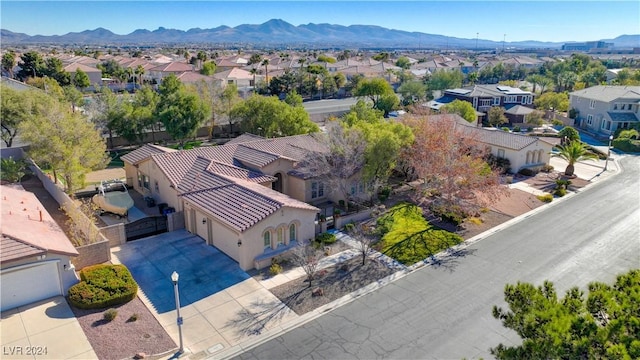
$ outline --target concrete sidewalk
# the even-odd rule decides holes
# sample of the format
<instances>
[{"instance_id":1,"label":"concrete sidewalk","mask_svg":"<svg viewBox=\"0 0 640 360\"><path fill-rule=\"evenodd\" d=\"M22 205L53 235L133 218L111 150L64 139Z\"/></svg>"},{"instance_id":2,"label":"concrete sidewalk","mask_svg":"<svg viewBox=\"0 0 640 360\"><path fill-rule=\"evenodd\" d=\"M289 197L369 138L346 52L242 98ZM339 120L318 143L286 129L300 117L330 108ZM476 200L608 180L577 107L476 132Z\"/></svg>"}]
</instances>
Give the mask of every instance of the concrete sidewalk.
<instances>
[{"instance_id":1,"label":"concrete sidewalk","mask_svg":"<svg viewBox=\"0 0 640 360\"><path fill-rule=\"evenodd\" d=\"M604 160L591 160L581 161L575 164L574 174L579 178L592 182L600 181L613 175L617 174L620 170L617 160L620 156L612 154L608 162ZM523 181L521 181L507 185L513 189L517 189L537 196L546 194L546 192L535 188ZM566 169L568 162L560 158L552 157L550 160L550 165L553 166L555 171L562 172ZM608 169L605 170L605 164Z\"/></svg>"},{"instance_id":2,"label":"concrete sidewalk","mask_svg":"<svg viewBox=\"0 0 640 360\"><path fill-rule=\"evenodd\" d=\"M2 312L0 324L1 331L0 340L2 347L0 358L5 359L98 359L85 334L65 299L61 296L48 299Z\"/></svg>"}]
</instances>

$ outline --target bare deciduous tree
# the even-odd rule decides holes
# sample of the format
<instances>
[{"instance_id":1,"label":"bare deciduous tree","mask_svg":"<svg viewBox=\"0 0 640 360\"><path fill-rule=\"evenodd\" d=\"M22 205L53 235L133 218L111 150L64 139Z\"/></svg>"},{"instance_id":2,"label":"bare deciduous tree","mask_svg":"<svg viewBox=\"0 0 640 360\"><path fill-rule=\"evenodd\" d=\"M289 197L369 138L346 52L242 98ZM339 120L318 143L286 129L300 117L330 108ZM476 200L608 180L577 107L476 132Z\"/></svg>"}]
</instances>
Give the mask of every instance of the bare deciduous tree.
<instances>
[{"instance_id":1,"label":"bare deciduous tree","mask_svg":"<svg viewBox=\"0 0 640 360\"><path fill-rule=\"evenodd\" d=\"M310 288L312 286L312 282L317 272L320 260L324 257L324 252L320 249L316 249L311 243L300 241L291 251L293 261L298 266L302 268L307 276L307 280Z\"/></svg>"},{"instance_id":2,"label":"bare deciduous tree","mask_svg":"<svg viewBox=\"0 0 640 360\"><path fill-rule=\"evenodd\" d=\"M297 166L297 170L305 175L319 180L325 184L324 188L332 192L337 192L340 197L345 200L346 207L349 200L355 200L351 194L351 185L361 181L361 171L365 165L366 139L360 130L352 128L345 129L339 122L328 122L326 126L326 133L318 136L320 144L318 150L308 152L304 159Z\"/></svg>"},{"instance_id":3,"label":"bare deciduous tree","mask_svg":"<svg viewBox=\"0 0 640 360\"><path fill-rule=\"evenodd\" d=\"M362 258L362 265L365 265L366 259L371 252L374 243L376 239L375 235L373 234L373 230L368 224L364 223L355 224L348 230L348 234L356 243L356 248L360 254Z\"/></svg>"}]
</instances>

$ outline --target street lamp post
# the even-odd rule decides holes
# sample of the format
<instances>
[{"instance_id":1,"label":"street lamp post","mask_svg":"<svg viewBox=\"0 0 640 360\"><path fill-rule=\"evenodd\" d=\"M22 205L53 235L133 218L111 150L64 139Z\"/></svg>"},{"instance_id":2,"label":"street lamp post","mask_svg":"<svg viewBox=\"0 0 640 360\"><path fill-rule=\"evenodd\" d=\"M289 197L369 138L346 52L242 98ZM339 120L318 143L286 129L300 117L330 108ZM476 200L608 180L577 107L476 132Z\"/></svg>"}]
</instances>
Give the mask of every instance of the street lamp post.
<instances>
[{"instance_id":1,"label":"street lamp post","mask_svg":"<svg viewBox=\"0 0 640 360\"><path fill-rule=\"evenodd\" d=\"M609 138L608 148L607 157L605 161L604 171L607 171L609 158L610 157L611 149L611 144L613 139L613 135L610 135Z\"/></svg>"},{"instance_id":2,"label":"street lamp post","mask_svg":"<svg viewBox=\"0 0 640 360\"><path fill-rule=\"evenodd\" d=\"M178 285L179 274L175 270L171 275L171 279L173 283L174 287L175 301L176 305L177 317L177 322L179 334L179 354L182 354L184 351L183 343L182 328L183 319L180 315L180 305Z\"/></svg>"}]
</instances>

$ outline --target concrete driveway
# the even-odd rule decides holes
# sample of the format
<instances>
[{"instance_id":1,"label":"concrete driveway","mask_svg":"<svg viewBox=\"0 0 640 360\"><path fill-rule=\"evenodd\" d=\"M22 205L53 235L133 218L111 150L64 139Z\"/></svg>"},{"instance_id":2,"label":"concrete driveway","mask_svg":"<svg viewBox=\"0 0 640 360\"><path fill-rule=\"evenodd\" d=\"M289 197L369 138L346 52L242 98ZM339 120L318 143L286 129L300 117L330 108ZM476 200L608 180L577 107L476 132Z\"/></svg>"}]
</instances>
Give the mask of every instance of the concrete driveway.
<instances>
[{"instance_id":1,"label":"concrete driveway","mask_svg":"<svg viewBox=\"0 0 640 360\"><path fill-rule=\"evenodd\" d=\"M184 230L179 230L129 242L119 247L112 248L112 262L126 264L140 287L139 296L177 344L179 342L178 327L176 323L176 317L174 291L170 276L173 271L178 271L181 308L181 315L185 321L182 327L184 345L187 351L193 353L200 353L205 356L219 352L248 339L264 330L273 328L297 316L262 285L239 268L237 263L214 247L207 245L203 239Z\"/></svg>"},{"instance_id":2,"label":"concrete driveway","mask_svg":"<svg viewBox=\"0 0 640 360\"><path fill-rule=\"evenodd\" d=\"M158 313L164 313L175 309L174 289L170 277L175 270L179 275L180 302L182 306L187 306L243 281L251 277L240 269L236 262L214 247L207 245L203 239L186 231L169 232L130 242L112 252L119 260L123 264L127 266L152 305Z\"/></svg>"},{"instance_id":3,"label":"concrete driveway","mask_svg":"<svg viewBox=\"0 0 640 360\"><path fill-rule=\"evenodd\" d=\"M1 329L0 340L2 347L0 354L0 358L5 359L98 359L78 322L66 301L62 296L56 297L2 312L0 324Z\"/></svg>"}]
</instances>

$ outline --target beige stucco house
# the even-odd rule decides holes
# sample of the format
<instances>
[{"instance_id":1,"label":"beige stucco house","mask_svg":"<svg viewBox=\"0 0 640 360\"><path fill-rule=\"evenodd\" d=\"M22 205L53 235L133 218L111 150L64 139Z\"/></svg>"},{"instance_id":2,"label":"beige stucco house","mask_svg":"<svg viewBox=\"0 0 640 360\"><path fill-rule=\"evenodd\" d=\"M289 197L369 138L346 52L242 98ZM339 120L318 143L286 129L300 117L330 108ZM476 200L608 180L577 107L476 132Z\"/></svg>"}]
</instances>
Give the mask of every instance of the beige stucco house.
<instances>
[{"instance_id":1,"label":"beige stucco house","mask_svg":"<svg viewBox=\"0 0 640 360\"><path fill-rule=\"evenodd\" d=\"M503 131L495 128L487 128L477 127L469 123L457 114L450 114L446 115L431 115L430 118L441 117L451 118L453 124L466 133L473 139L487 147L491 154L499 158L504 158L509 160L510 164L510 172L515 173L525 168L528 168L540 170L544 165L549 163L553 144L535 136L530 136Z\"/></svg>"},{"instance_id":2,"label":"beige stucco house","mask_svg":"<svg viewBox=\"0 0 640 360\"><path fill-rule=\"evenodd\" d=\"M272 258L290 249L299 242L313 239L316 232L316 220L319 209L307 202L327 200L328 194L320 194L317 181L298 176L293 170L296 163L301 160L306 152L318 147L318 141L311 135L301 135L271 139L245 134L222 146L204 147L188 150L176 150L154 145L146 145L122 157L124 162L128 185L145 196L153 198L156 203L165 203L184 216L185 228L219 249L238 262L242 269L262 268L269 265Z\"/></svg>"},{"instance_id":3,"label":"beige stucco house","mask_svg":"<svg viewBox=\"0 0 640 360\"><path fill-rule=\"evenodd\" d=\"M79 282L71 262L79 254L69 239L33 193L26 191L20 187L8 186L3 185L0 190L2 198L0 225L0 312L55 296L66 295L69 287Z\"/></svg>"}]
</instances>

